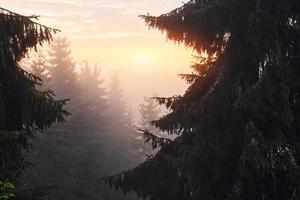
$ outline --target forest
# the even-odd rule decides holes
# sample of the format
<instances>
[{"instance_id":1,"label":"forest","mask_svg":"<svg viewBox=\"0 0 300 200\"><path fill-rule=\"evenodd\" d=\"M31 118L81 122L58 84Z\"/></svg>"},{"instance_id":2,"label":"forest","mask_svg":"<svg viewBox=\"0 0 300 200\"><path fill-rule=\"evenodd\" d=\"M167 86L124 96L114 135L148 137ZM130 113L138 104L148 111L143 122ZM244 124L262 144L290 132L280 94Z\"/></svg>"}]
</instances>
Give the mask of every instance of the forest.
<instances>
[{"instance_id":1,"label":"forest","mask_svg":"<svg viewBox=\"0 0 300 200\"><path fill-rule=\"evenodd\" d=\"M165 1L157 4L147 0L110 1L76 0L72 1L24 0L26 7L18 0L12 0L0 5L0 200L210 200L300 200L300 67L300 26L300 0L192 0L184 2ZM180 69L184 58L191 67L178 73L163 64ZM135 48L139 49L130 63L128 56ZM154 10L155 16L145 12L145 8ZM175 46L160 41L161 36ZM143 22L143 30L135 19ZM98 28L94 25L103 26L103 34ZM75 9L84 10L77 16ZM42 13L32 13L34 7ZM119 68L119 62L124 62L124 68ZM182 81L180 85L170 75ZM193 56L180 57L192 52ZM106 17L108 22L98 21Z\"/></svg>"}]
</instances>

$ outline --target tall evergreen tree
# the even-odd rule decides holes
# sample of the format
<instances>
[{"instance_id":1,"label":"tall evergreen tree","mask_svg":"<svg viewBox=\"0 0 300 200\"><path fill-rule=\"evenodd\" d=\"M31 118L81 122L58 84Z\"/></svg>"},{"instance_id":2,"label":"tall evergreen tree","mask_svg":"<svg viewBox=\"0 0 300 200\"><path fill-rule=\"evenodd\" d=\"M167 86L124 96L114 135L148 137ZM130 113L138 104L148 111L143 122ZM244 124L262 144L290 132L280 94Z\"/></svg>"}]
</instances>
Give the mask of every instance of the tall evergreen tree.
<instances>
[{"instance_id":1,"label":"tall evergreen tree","mask_svg":"<svg viewBox=\"0 0 300 200\"><path fill-rule=\"evenodd\" d=\"M131 107L127 105L126 111L125 114L125 127L127 127L128 131L134 132L135 128L136 130L135 124L134 113Z\"/></svg>"},{"instance_id":2,"label":"tall evergreen tree","mask_svg":"<svg viewBox=\"0 0 300 200\"><path fill-rule=\"evenodd\" d=\"M138 122L138 132L137 130L134 140L135 138L135 147L139 149L137 150L141 153L145 155L142 156L154 154L153 153L152 146L146 143L147 140L151 141L150 140L149 136L151 136L155 137L155 136L159 137L161 136L161 132L154 124L153 126L153 121L157 120L160 118L161 114L161 110L158 103L157 103L155 99L147 97L144 97L144 101L140 106L140 119ZM144 130L148 131L146 135L144 132L144 137L142 132L140 132Z\"/></svg>"},{"instance_id":3,"label":"tall evergreen tree","mask_svg":"<svg viewBox=\"0 0 300 200\"><path fill-rule=\"evenodd\" d=\"M192 66L195 73L182 75L191 85L184 95L170 98L159 98L160 103L164 103L172 109L171 113L157 121L156 125L163 130L179 134L175 141L162 142L160 151L155 156L134 169L106 179L106 182L126 192L135 190L140 196L154 200L192 200L196 199L261 200L299 199L300 131L300 73L299 69L300 59L300 2L296 0L287 1L283 0L229 0L193 0L179 8L158 17L142 16L150 27L159 29L166 33L168 38L177 42L181 42L199 52L199 62Z\"/></svg>"},{"instance_id":4,"label":"tall evergreen tree","mask_svg":"<svg viewBox=\"0 0 300 200\"><path fill-rule=\"evenodd\" d=\"M29 158L35 165L32 169L28 170L23 177L23 183L31 187L36 185L40 186L53 184L57 184L55 193L48 197L50 199L69 199L82 198L83 193L75 183L80 181L81 171L80 165L82 160L86 159L84 154L86 145L82 144L88 140L87 130L87 126L83 111L85 108L81 98L82 90L76 70L75 62L72 60L70 47L70 43L66 37L56 37L49 46L47 61L47 69L49 77L46 87L54 90L57 99L69 99L67 108L72 115L65 124L53 126L48 130L46 135L38 137L33 144L35 151ZM78 192L71 194L70 190L78 190Z\"/></svg>"},{"instance_id":5,"label":"tall evergreen tree","mask_svg":"<svg viewBox=\"0 0 300 200\"><path fill-rule=\"evenodd\" d=\"M131 109L128 105L124 96L123 91L120 85L119 75L117 71L113 72L113 73L111 77L109 91L108 93L109 97L109 104L108 115L109 119L113 122L110 128L112 136L118 138L123 141L121 146L123 145L127 148L131 143L134 130L133 121L133 114Z\"/></svg>"},{"instance_id":6,"label":"tall evergreen tree","mask_svg":"<svg viewBox=\"0 0 300 200\"><path fill-rule=\"evenodd\" d=\"M47 69L48 67L48 65L46 57L43 53L42 49L38 49L37 53L36 53L35 57L31 58L30 67L29 65L32 74L38 78L39 78L39 82L37 86L36 85L37 89L42 90L46 90L47 83L49 80L49 73Z\"/></svg>"},{"instance_id":7,"label":"tall evergreen tree","mask_svg":"<svg viewBox=\"0 0 300 200\"><path fill-rule=\"evenodd\" d=\"M133 147L135 128L133 122L134 122L133 115L132 111L128 105L124 96L123 91L120 85L120 81L117 72L114 72L111 77L111 80L108 95L109 93L109 103L108 116L110 121L109 130L108 132L110 136L112 152L114 152L113 155L115 154L114 161L119 163L119 168L127 168L133 164L131 163L136 163L138 159L137 155L133 152L134 147Z\"/></svg>"},{"instance_id":8,"label":"tall evergreen tree","mask_svg":"<svg viewBox=\"0 0 300 200\"><path fill-rule=\"evenodd\" d=\"M56 37L50 46L49 53L49 65L48 69L50 77L49 84L48 82L48 87L53 89L56 93L57 98L61 98L66 99L70 98L72 100L68 103L72 106L78 102L80 97L81 92L77 75L76 70L76 66L71 56L70 43L66 37ZM72 109L74 113L74 108L72 108Z\"/></svg>"},{"instance_id":9,"label":"tall evergreen tree","mask_svg":"<svg viewBox=\"0 0 300 200\"><path fill-rule=\"evenodd\" d=\"M51 77L49 86L51 83L60 91L76 88L68 94L72 95L79 94L74 97L65 96L71 99L69 109L73 116L64 124L51 127L46 135L37 138L34 142L35 153L29 156L32 162L35 163L34 167L27 171L23 178L23 183L30 186L56 185L55 192L47 196L48 200L64 199L68 200L87 199L92 200L105 199L109 200L118 199L128 199L123 195L112 191L99 181L101 177L121 169L128 168L128 158L125 157L127 152L122 142L118 137L110 137L116 133L108 128L110 121L107 115L108 104L107 93L104 87L99 67L90 67L87 62L83 62L78 68L78 73L70 77L69 71L75 72L75 66L69 66L59 65L59 67L66 67L70 70L57 70L54 74L51 66L49 71ZM73 79L74 83L60 86L55 82L51 82L57 80L70 80ZM51 55L50 60L59 60ZM64 60L71 58L71 53L68 57L63 59ZM61 58L66 56L58 55ZM65 62L66 65L71 62Z\"/></svg>"},{"instance_id":10,"label":"tall evergreen tree","mask_svg":"<svg viewBox=\"0 0 300 200\"><path fill-rule=\"evenodd\" d=\"M113 120L119 126L125 126L126 122L127 105L123 92L122 87L121 89L120 83L119 76L117 72L113 72L113 73L110 80L109 93L108 91L109 99L109 108L108 113L112 121Z\"/></svg>"},{"instance_id":11,"label":"tall evergreen tree","mask_svg":"<svg viewBox=\"0 0 300 200\"><path fill-rule=\"evenodd\" d=\"M0 8L0 72L0 151L0 180L7 180L14 181L29 164L23 155L24 150L28 150L30 146L30 139L47 128L53 123L58 122L64 122L65 118L68 114L63 108L65 101L55 101L52 91L39 91L35 88L39 82L38 78L24 70L17 64L26 54L30 49L35 48L40 44L51 41L53 33L57 32L57 30L52 29L31 20L36 16L23 16L12 12L3 8Z\"/></svg>"},{"instance_id":12,"label":"tall evergreen tree","mask_svg":"<svg viewBox=\"0 0 300 200\"><path fill-rule=\"evenodd\" d=\"M155 99L147 97L144 97L144 101L143 104L140 105L140 113L141 117L139 121L139 128L142 129L146 129L150 132L157 135L160 133L160 130L152 124L152 122L159 119L160 117L161 111L158 104Z\"/></svg>"},{"instance_id":13,"label":"tall evergreen tree","mask_svg":"<svg viewBox=\"0 0 300 200\"><path fill-rule=\"evenodd\" d=\"M83 66L81 66L80 80L80 84L83 89L83 91L81 95L81 101L83 102L84 112L86 115L85 117L87 121L91 122L91 119L95 121L95 123L104 123L106 117L108 104L108 95L106 89L103 85L104 84L104 80L100 78L100 74L101 70L100 69L96 64L92 70L87 61L83 61Z\"/></svg>"}]
</instances>

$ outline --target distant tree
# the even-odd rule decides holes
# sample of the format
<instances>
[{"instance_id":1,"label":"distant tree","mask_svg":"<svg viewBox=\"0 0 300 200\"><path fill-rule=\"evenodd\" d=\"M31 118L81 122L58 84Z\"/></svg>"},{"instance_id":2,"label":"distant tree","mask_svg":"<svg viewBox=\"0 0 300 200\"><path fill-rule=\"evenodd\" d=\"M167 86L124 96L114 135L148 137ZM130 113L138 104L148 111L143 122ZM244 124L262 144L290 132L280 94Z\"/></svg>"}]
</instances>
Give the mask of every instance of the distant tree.
<instances>
[{"instance_id":1,"label":"distant tree","mask_svg":"<svg viewBox=\"0 0 300 200\"><path fill-rule=\"evenodd\" d=\"M43 53L42 49L38 49L37 54L36 52L35 57L32 57L30 61L30 70L32 74L38 78L39 78L38 82L37 89L43 90L47 89L46 87L49 80L49 72L47 71L48 67L48 65L46 57Z\"/></svg>"},{"instance_id":2,"label":"distant tree","mask_svg":"<svg viewBox=\"0 0 300 200\"><path fill-rule=\"evenodd\" d=\"M96 65L92 69L89 65L87 61L84 61L82 67L81 65L80 82L81 87L83 90L81 96L81 100L83 105L84 111L86 116L85 116L88 121L93 120L97 123L107 121L105 118L107 118L108 98L107 90L106 89L103 85L104 81L101 77L101 72L100 68Z\"/></svg>"},{"instance_id":3,"label":"distant tree","mask_svg":"<svg viewBox=\"0 0 300 200\"><path fill-rule=\"evenodd\" d=\"M151 122L153 122L161 117L161 110L158 103L157 103L155 99L147 97L144 97L144 101L140 106L140 120L138 121L138 125L136 133L134 139L134 145L136 149L138 149L139 152L143 154L143 156L150 155L154 152L151 145L145 143L148 143L144 140L148 137L142 132L145 130L151 135L160 137L162 135L160 130Z\"/></svg>"},{"instance_id":4,"label":"distant tree","mask_svg":"<svg viewBox=\"0 0 300 200\"><path fill-rule=\"evenodd\" d=\"M32 187L36 185L40 186L59 183L53 198L59 199L72 197L63 196L71 193L69 187L73 189L78 187L78 185L74 183L79 180L79 178L81 171L79 166L82 159L85 159L84 150L84 143L89 139L87 134L89 125L84 117L88 110L88 106L85 107L81 98L82 90L76 69L75 63L71 56L70 43L66 37L56 37L49 46L49 49L47 57L47 66L45 70L48 72L48 79L46 87L53 89L56 95L55 99L69 99L67 109L72 114L63 125L60 124L52 127L47 131L47 135L38 137L33 143L35 151L34 154L28 155L31 161L37 164L25 174L23 178L24 184ZM70 169L70 171L62 170L61 165L66 169ZM72 196L73 200L76 197Z\"/></svg>"},{"instance_id":5,"label":"distant tree","mask_svg":"<svg viewBox=\"0 0 300 200\"><path fill-rule=\"evenodd\" d=\"M56 37L49 47L49 65L48 69L50 77L48 83L48 87L53 89L56 93L57 98L61 98L66 99L70 98L71 100L69 104L72 105L76 104L80 96L80 92L81 92L77 74L76 71L76 67L75 63L71 57L70 43L66 37Z\"/></svg>"},{"instance_id":6,"label":"distant tree","mask_svg":"<svg viewBox=\"0 0 300 200\"><path fill-rule=\"evenodd\" d=\"M65 98L70 98L71 105L69 109L73 116L64 124L51 127L46 135L38 138L33 142L35 152L29 156L35 166L26 173L23 177L23 183L30 186L34 185L43 186L43 185L56 184L55 192L48 195L47 199L52 200L61 199L72 200L87 199L92 200L105 199L109 200L120 199L128 199L120 194L112 191L99 182L100 178L113 171L128 168L130 155L125 147L129 143L125 139L121 140L115 135L121 132L124 133L128 131L124 124L120 130L121 125L110 120L107 113L109 108L108 103L108 95L102 78L100 68L96 65L92 67L86 62L81 63L75 71L75 65L70 65L71 62L63 62L68 66L58 65L62 68L69 68L68 70L58 69L53 69L54 64L50 65L49 74L51 78L49 83L59 91L65 91L69 88L71 90ZM58 57L65 61L66 59L70 60L71 54L67 57L59 55L50 57L51 61ZM61 82L61 87L54 81L63 81L66 80L75 80L72 84ZM61 52L65 55L66 50L56 50L56 52ZM69 71L74 72L74 76L70 76ZM111 122L114 126L108 126ZM57 63L64 63L60 61Z\"/></svg>"},{"instance_id":7,"label":"distant tree","mask_svg":"<svg viewBox=\"0 0 300 200\"><path fill-rule=\"evenodd\" d=\"M108 95L109 93L109 103L108 116L111 122L110 125L110 130L112 137L115 137L115 140L119 140L123 142L119 146L126 149L126 151L132 148L132 143L134 139L136 130L134 123L134 115L130 107L127 103L122 90L117 72L114 72L111 77L111 81L109 90ZM128 156L131 155L129 151Z\"/></svg>"},{"instance_id":8,"label":"distant tree","mask_svg":"<svg viewBox=\"0 0 300 200\"><path fill-rule=\"evenodd\" d=\"M109 116L117 125L118 126L125 126L127 118L126 117L128 106L127 108L127 103L124 96L123 91L120 85L120 81L117 72L114 72L111 77L110 82L109 90L108 94L109 98L109 108L108 112Z\"/></svg>"},{"instance_id":9,"label":"distant tree","mask_svg":"<svg viewBox=\"0 0 300 200\"><path fill-rule=\"evenodd\" d=\"M152 124L152 122L159 119L162 111L161 110L158 103L157 103L155 99L147 97L144 97L144 101L143 104L140 105L140 117L141 115L139 122L139 129L146 129L150 132L157 135L160 134L160 130Z\"/></svg>"},{"instance_id":10,"label":"distant tree","mask_svg":"<svg viewBox=\"0 0 300 200\"><path fill-rule=\"evenodd\" d=\"M125 126L127 127L128 131L134 132L136 128L135 124L134 113L131 107L127 105L126 111L124 115L125 115Z\"/></svg>"},{"instance_id":11,"label":"distant tree","mask_svg":"<svg viewBox=\"0 0 300 200\"><path fill-rule=\"evenodd\" d=\"M285 1L281 0L234 0L230 1L210 0L192 0L181 7L161 16L155 17L148 15L142 17L150 27L159 29L166 33L168 38L192 48L199 54L199 61L192 66L194 73L180 75L191 85L183 96L177 96L170 98L158 98L159 102L167 105L172 112L154 123L161 129L179 135L174 141L161 140L161 148L155 156L134 169L106 179L106 182L126 192L135 191L139 196L152 200L194 200L198 199L209 200L263 200L300 199L300 125L300 27L300 1L296 0Z\"/></svg>"},{"instance_id":12,"label":"distant tree","mask_svg":"<svg viewBox=\"0 0 300 200\"><path fill-rule=\"evenodd\" d=\"M38 44L51 41L53 33L58 31L32 21L35 16L22 16L0 7L0 66L1 70L0 75L0 159L0 190L12 185L6 181L15 182L22 171L29 165L28 161L24 158L24 151L29 150L30 144L30 139L43 131L53 123L64 122L68 112L64 110L65 101L56 101L52 92L48 91L40 91L35 88L40 81L35 76L21 68L18 63L30 49L37 48ZM6 197L1 194L1 199Z\"/></svg>"},{"instance_id":13,"label":"distant tree","mask_svg":"<svg viewBox=\"0 0 300 200\"><path fill-rule=\"evenodd\" d=\"M111 148L114 149L115 155L115 161L120 162L120 166L127 167L134 163L138 160L138 156L134 152L134 148L133 146L136 129L134 125L134 117L133 113L131 109L128 105L124 96L123 91L120 85L120 81L117 72L114 72L111 77L110 85L108 95L109 93L109 103L108 116L110 121L109 128L108 132L111 138Z\"/></svg>"}]
</instances>

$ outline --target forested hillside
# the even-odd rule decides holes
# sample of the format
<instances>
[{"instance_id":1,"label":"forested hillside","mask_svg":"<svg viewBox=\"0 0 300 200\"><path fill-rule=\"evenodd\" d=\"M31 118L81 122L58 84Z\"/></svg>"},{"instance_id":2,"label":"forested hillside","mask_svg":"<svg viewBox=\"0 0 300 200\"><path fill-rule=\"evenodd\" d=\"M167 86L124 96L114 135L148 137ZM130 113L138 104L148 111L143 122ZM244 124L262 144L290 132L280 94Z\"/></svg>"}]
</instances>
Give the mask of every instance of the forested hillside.
<instances>
[{"instance_id":1,"label":"forested hillside","mask_svg":"<svg viewBox=\"0 0 300 200\"><path fill-rule=\"evenodd\" d=\"M32 141L33 147L33 151L28 154L29 161L33 163L33 167L26 171L22 179L22 181L28 188L41 187L48 185L55 185L55 189L47 197L47 199L68 199L72 200L79 199L128 199L120 194L112 191L102 183L101 178L110 174L132 167L143 160L147 154L138 153L139 150L134 146L136 133L129 108L126 102L120 87L118 76L114 73L110 81L109 88L105 88L104 83L104 78L101 74L101 70L99 66L89 66L88 61L83 61L77 64L72 59L70 47L70 42L64 37L57 37L51 43L47 53L38 52L34 59L30 59L28 62L33 75L39 77L43 80L43 84L39 86L41 90L54 89L57 99L69 99L66 108L72 114L63 125L54 125L41 136L37 137ZM142 140L137 143L143 146Z\"/></svg>"},{"instance_id":2,"label":"forested hillside","mask_svg":"<svg viewBox=\"0 0 300 200\"><path fill-rule=\"evenodd\" d=\"M133 115L128 104L127 104L116 73L107 81L111 82L107 89L104 85L104 78L101 74L100 66L89 66L88 61L75 62L72 58L70 47L70 43L66 37L56 36L52 39L52 34L59 31L31 21L35 16L26 17L3 9L1 25L3 37L2 57L3 61L2 82L2 109L1 158L0 185L1 199L130 199L135 198L131 196L127 197L120 193L116 193L103 184L102 177L134 166L146 158L145 152L140 152L137 146L143 146L143 140L136 141L137 133L134 126ZM46 49L37 46L44 41L49 41ZM23 67L18 64L23 57ZM20 30L15 36L15 29Z\"/></svg>"},{"instance_id":3,"label":"forested hillside","mask_svg":"<svg viewBox=\"0 0 300 200\"><path fill-rule=\"evenodd\" d=\"M25 14L19 14L0 7L0 200L132 200L136 199L157 200L300 200L300 69L300 0L191 0L182 4L172 0L157 1L147 0L100 0L45 1L35 0L2 0L5 4ZM181 85L170 77L177 76L169 67L184 71L179 76L186 84ZM162 13L168 6L180 6L162 15L146 13L153 8L155 13ZM145 30L138 24L136 15L142 13L140 17L150 29ZM161 36L158 32L176 45L161 44ZM181 67L188 58L191 64L191 72ZM157 95L156 91L168 93L175 91L172 97ZM33 12L40 10L43 21ZM195 55L182 56L184 51ZM54 23L62 29L51 28ZM182 95L182 91L187 84L188 88Z\"/></svg>"}]
</instances>

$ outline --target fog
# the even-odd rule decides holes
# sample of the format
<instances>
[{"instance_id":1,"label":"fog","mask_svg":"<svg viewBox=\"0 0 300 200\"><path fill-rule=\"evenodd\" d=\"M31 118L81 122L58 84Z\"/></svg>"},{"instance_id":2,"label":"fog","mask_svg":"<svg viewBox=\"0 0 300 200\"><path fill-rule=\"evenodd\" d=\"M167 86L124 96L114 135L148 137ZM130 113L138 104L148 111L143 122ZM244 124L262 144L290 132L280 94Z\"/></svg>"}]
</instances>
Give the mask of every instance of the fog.
<instances>
[{"instance_id":1,"label":"fog","mask_svg":"<svg viewBox=\"0 0 300 200\"><path fill-rule=\"evenodd\" d=\"M139 129L151 131L156 136L169 137L151 124L152 120L157 120L170 111L159 105L152 97L170 97L176 95L182 95L187 88L187 84L176 75L188 72L193 52L176 43L165 40L165 36L158 31L148 29L138 15L150 13L159 14L181 4L172 0L156 1L124 1L66 0L62 1L44 0L20 0L7 1L3 0L2 5L24 15L31 15L35 14L40 16L39 22L60 30L49 44L45 44L36 51L32 50L20 63L21 67L38 78L40 83L36 88L40 91L50 90L54 92L56 100L66 100L65 110L70 114L64 124L55 124L51 126L41 134L36 135L31 139L32 149L23 153L30 162L30 166L23 174L21 180L22 190L30 192L33 187L39 191L46 191L45 199L54 200L60 199L73 200L87 199L92 200L111 200L134 199L134 194L125 195L110 189L103 183L102 178L134 167L153 155L158 150L153 150L150 144L145 144L143 135Z\"/></svg>"},{"instance_id":2,"label":"fog","mask_svg":"<svg viewBox=\"0 0 300 200\"><path fill-rule=\"evenodd\" d=\"M300 0L283 1L237 0L232 1L206 0L98 0L1 0L0 11L0 200L144 200L247 199L300 199L300 69Z\"/></svg>"},{"instance_id":3,"label":"fog","mask_svg":"<svg viewBox=\"0 0 300 200\"><path fill-rule=\"evenodd\" d=\"M125 96L133 110L135 115L135 119L138 120L140 116L139 113L139 108L142 103L145 96L150 97L154 96L157 97L170 97L176 95L182 95L187 88L187 84L176 75L180 72L172 71L163 71L143 73L136 72L128 70L121 70L117 73L119 73L122 87L123 87Z\"/></svg>"},{"instance_id":4,"label":"fog","mask_svg":"<svg viewBox=\"0 0 300 200\"><path fill-rule=\"evenodd\" d=\"M32 145L31 151L25 153L26 157L32 165L22 176L21 182L25 191L31 188L49 188L46 198L51 200L58 199L68 199L73 200L85 199L96 200L103 199L107 200L136 199L134 194L124 194L111 189L103 183L102 178L134 167L155 154L156 150L152 149L151 144L145 143L143 133L139 130L147 130L159 137L170 137L165 133L161 132L151 124L152 120L157 120L169 112L166 108L158 104L152 97L170 97L176 95L182 95L187 88L187 84L177 76L181 72L176 69L141 69L126 67L110 67L88 59L80 60L73 56L72 49L72 41L66 36L58 35L50 44L29 53L28 57L22 60L20 64L24 69L40 79L40 84L36 88L41 91L52 90L55 94L55 100L67 100L65 108L70 114L65 123L53 125L43 133L35 136L31 141ZM140 55L136 58L142 67L147 61L146 55Z\"/></svg>"}]
</instances>

